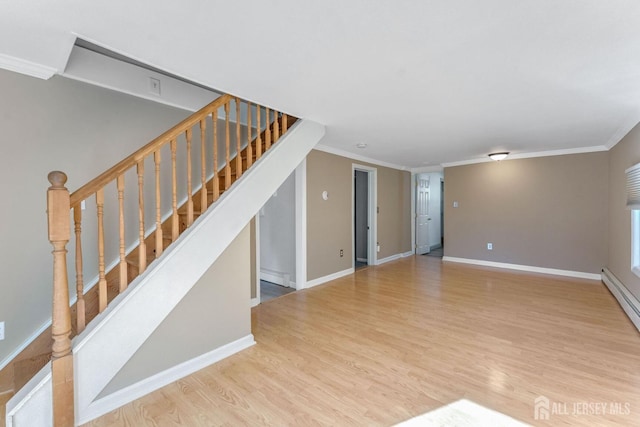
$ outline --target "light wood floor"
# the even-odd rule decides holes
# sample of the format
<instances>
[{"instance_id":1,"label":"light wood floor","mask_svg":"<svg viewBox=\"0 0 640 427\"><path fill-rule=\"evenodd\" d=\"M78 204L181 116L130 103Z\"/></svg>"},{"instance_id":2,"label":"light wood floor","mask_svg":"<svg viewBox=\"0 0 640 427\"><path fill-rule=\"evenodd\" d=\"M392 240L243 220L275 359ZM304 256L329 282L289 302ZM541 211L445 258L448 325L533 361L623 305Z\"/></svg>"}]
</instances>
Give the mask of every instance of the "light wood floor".
<instances>
[{"instance_id":1,"label":"light wood floor","mask_svg":"<svg viewBox=\"0 0 640 427\"><path fill-rule=\"evenodd\" d=\"M417 256L358 271L353 275L312 289L296 292L262 304L252 310L253 331L257 345L93 421L92 426L337 425L392 425L464 398L533 425L640 425L640 335L601 282L522 273L441 262L437 257ZM541 395L565 405L571 414L574 403L629 403L630 415L553 415L546 423L534 420L534 399Z\"/></svg>"}]
</instances>

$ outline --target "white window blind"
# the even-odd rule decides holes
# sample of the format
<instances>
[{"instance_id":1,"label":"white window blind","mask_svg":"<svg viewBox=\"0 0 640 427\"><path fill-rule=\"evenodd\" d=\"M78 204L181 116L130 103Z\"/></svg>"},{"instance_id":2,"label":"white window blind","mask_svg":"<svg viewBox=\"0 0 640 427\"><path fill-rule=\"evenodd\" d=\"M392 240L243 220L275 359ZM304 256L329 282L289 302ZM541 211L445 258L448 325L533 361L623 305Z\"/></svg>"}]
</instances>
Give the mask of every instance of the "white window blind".
<instances>
[{"instance_id":1,"label":"white window blind","mask_svg":"<svg viewBox=\"0 0 640 427\"><path fill-rule=\"evenodd\" d=\"M640 162L625 171L627 178L627 208L634 210L640 210Z\"/></svg>"}]
</instances>

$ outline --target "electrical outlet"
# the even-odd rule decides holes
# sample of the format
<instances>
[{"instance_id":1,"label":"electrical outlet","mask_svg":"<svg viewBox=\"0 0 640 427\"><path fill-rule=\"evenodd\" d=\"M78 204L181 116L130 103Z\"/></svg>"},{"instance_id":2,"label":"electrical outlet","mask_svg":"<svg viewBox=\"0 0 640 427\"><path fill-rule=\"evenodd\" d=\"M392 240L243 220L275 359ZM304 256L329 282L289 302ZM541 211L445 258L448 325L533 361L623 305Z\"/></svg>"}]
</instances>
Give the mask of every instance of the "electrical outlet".
<instances>
[{"instance_id":1,"label":"electrical outlet","mask_svg":"<svg viewBox=\"0 0 640 427\"><path fill-rule=\"evenodd\" d=\"M377 244L376 248L377 252L380 252L380 244Z\"/></svg>"},{"instance_id":2,"label":"electrical outlet","mask_svg":"<svg viewBox=\"0 0 640 427\"><path fill-rule=\"evenodd\" d=\"M0 322L0 340L4 340L5 338L5 322L3 321L4 322Z\"/></svg>"},{"instance_id":3,"label":"electrical outlet","mask_svg":"<svg viewBox=\"0 0 640 427\"><path fill-rule=\"evenodd\" d=\"M493 247L492 243L487 243L487 250L492 250L493 248Z\"/></svg>"},{"instance_id":4,"label":"electrical outlet","mask_svg":"<svg viewBox=\"0 0 640 427\"><path fill-rule=\"evenodd\" d=\"M343 249L340 249L339 254L340 257L343 257L344 256L344 252Z\"/></svg>"}]
</instances>

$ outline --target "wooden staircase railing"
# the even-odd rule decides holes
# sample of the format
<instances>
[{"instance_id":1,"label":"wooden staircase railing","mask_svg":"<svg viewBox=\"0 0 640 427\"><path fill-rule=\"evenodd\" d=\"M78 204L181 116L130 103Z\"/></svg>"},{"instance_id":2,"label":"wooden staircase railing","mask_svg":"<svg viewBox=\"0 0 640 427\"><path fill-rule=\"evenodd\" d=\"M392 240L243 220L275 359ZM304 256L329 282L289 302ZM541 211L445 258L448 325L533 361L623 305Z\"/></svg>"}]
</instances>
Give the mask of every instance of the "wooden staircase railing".
<instances>
[{"instance_id":1,"label":"wooden staircase railing","mask_svg":"<svg viewBox=\"0 0 640 427\"><path fill-rule=\"evenodd\" d=\"M65 186L68 177L62 172L51 172L48 178L51 184L47 194L49 237L54 249L53 300L52 334L53 338L52 366L54 426L72 426L74 421L73 358L71 344L71 337L82 332L93 317L105 310L110 301L127 288L128 284L140 274L210 206L287 131L295 119L281 113L224 94L71 194ZM97 236L96 261L98 284L85 293L86 250L83 246L83 211L86 201L95 197L96 215L95 232ZM74 307L70 307L66 253L66 245L71 239L71 217L75 238L75 284L77 301ZM137 193L133 198L137 203L137 226L135 230L126 229L127 202L131 203L132 197L127 197L126 174L134 177ZM145 161L153 164L154 199L151 204L145 198ZM107 248L112 236L118 241L110 245L117 248L114 258L116 266L107 272ZM193 168L194 149L194 134L200 142L198 171ZM117 224L113 227L105 226L105 214L117 212ZM127 237L133 232L137 247L127 253ZM186 202L178 207L181 184L186 185ZM115 190L113 209L105 210L110 201L105 195L110 190ZM164 168L162 151L169 151L169 167ZM179 158L184 157L184 170L178 167ZM152 216L154 220L150 228L144 221ZM170 176L169 189L162 184L169 179L163 172ZM245 130L240 120L243 115L246 119ZM170 204L163 204L164 199L170 197ZM168 216L163 218L163 211L168 211ZM231 121L235 112L235 124ZM194 183L194 174L199 182Z\"/></svg>"}]
</instances>

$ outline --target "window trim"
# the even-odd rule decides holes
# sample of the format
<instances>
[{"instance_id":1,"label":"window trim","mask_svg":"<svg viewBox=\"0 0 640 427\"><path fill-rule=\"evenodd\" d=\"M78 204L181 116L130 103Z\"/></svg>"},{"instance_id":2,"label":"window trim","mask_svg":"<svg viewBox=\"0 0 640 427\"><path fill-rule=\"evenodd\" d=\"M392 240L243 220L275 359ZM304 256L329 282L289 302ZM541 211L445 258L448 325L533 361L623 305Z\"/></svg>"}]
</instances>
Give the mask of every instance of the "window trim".
<instances>
[{"instance_id":1,"label":"window trim","mask_svg":"<svg viewBox=\"0 0 640 427\"><path fill-rule=\"evenodd\" d=\"M640 277L640 210L633 209L635 210L631 210L631 270L636 276Z\"/></svg>"}]
</instances>

